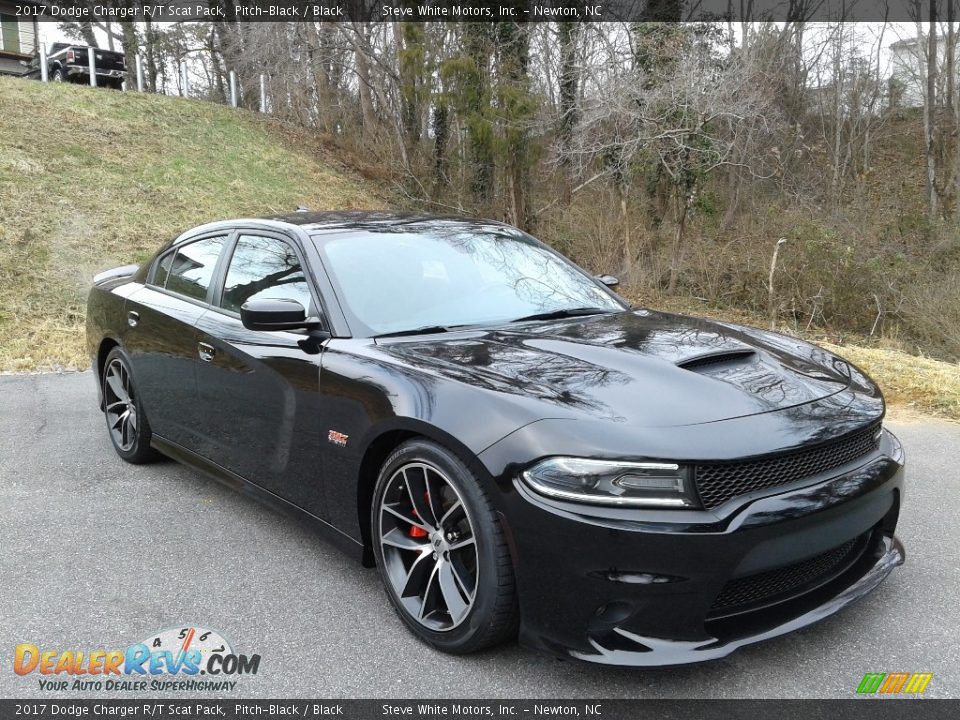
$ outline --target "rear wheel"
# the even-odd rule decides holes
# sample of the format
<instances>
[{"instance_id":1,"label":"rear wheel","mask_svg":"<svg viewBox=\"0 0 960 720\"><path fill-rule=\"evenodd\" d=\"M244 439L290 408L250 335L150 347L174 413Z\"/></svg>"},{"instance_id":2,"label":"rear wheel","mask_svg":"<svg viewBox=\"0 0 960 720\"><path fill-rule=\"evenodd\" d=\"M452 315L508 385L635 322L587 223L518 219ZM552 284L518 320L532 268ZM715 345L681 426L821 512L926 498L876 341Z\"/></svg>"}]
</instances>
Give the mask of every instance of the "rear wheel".
<instances>
[{"instance_id":1,"label":"rear wheel","mask_svg":"<svg viewBox=\"0 0 960 720\"><path fill-rule=\"evenodd\" d=\"M138 464L153 460L156 456L156 451L150 446L151 432L141 404L135 389L128 362L119 348L114 348L108 355L104 364L102 381L104 412L111 440L118 455L127 462Z\"/></svg>"},{"instance_id":2,"label":"rear wheel","mask_svg":"<svg viewBox=\"0 0 960 720\"><path fill-rule=\"evenodd\" d=\"M62 67L56 67L53 72L51 79L52 82L59 83L66 82L67 80L65 72Z\"/></svg>"},{"instance_id":3,"label":"rear wheel","mask_svg":"<svg viewBox=\"0 0 960 720\"><path fill-rule=\"evenodd\" d=\"M403 444L384 462L375 491L371 523L378 569L390 600L401 619L422 640L439 650L460 655L503 642L516 634L518 614L513 573L508 547L500 521L475 474L454 454L440 446L422 439Z\"/></svg>"}]
</instances>

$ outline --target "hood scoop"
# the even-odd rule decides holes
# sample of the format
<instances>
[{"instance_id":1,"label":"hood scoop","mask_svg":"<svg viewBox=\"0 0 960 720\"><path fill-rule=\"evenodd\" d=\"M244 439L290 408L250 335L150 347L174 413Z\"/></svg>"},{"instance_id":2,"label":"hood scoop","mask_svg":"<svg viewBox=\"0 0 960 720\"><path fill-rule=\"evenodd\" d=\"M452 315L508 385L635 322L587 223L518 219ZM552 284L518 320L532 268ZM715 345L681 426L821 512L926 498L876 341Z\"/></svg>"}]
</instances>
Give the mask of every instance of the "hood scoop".
<instances>
[{"instance_id":1,"label":"hood scoop","mask_svg":"<svg viewBox=\"0 0 960 720\"><path fill-rule=\"evenodd\" d=\"M677 366L683 369L695 371L708 367L724 364L744 362L755 357L757 353L753 350L747 348L734 350L713 352L697 355L683 360L677 363Z\"/></svg>"}]
</instances>

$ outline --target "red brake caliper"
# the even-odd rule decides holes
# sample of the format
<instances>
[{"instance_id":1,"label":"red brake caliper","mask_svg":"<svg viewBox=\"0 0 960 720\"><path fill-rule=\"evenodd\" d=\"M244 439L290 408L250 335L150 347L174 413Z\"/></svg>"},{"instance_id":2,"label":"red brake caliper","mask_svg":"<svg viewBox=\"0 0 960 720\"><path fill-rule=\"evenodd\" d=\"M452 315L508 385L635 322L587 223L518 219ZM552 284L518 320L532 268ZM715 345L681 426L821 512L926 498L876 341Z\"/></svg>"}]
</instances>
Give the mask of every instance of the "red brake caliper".
<instances>
[{"instance_id":1,"label":"red brake caliper","mask_svg":"<svg viewBox=\"0 0 960 720\"><path fill-rule=\"evenodd\" d=\"M409 532L409 536L412 538L426 538L429 534L427 531L415 525L411 525ZM418 514L415 508L411 508L414 517L419 520L421 519ZM425 499L429 505L429 493L425 492Z\"/></svg>"}]
</instances>

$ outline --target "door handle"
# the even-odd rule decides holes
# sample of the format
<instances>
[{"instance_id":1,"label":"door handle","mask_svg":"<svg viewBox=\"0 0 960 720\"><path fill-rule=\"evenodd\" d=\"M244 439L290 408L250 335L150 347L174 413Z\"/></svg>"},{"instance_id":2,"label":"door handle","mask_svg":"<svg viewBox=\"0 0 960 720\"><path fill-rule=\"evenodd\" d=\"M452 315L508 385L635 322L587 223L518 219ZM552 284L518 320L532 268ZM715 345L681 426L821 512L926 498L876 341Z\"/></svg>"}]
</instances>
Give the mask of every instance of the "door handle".
<instances>
[{"instance_id":1,"label":"door handle","mask_svg":"<svg viewBox=\"0 0 960 720\"><path fill-rule=\"evenodd\" d=\"M205 362L211 362L214 358L216 350L213 346L203 342L199 342L197 347L199 358Z\"/></svg>"},{"instance_id":2,"label":"door handle","mask_svg":"<svg viewBox=\"0 0 960 720\"><path fill-rule=\"evenodd\" d=\"M127 314L127 322L130 327L135 327L138 325L140 317L138 312L134 311L129 311Z\"/></svg>"}]
</instances>

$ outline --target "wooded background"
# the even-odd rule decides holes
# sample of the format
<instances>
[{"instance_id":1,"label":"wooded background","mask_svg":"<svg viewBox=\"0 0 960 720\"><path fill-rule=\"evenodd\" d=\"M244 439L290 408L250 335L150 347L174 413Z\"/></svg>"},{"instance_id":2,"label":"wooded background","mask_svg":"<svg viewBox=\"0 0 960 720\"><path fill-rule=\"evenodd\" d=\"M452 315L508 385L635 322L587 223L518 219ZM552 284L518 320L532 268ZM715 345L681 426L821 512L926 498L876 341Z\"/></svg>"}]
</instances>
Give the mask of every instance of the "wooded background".
<instances>
[{"instance_id":1,"label":"wooded background","mask_svg":"<svg viewBox=\"0 0 960 720\"><path fill-rule=\"evenodd\" d=\"M260 108L260 74L266 74L266 104L272 115L315 132L360 171L389 187L401 206L502 219L531 232L593 271L619 274L625 295L654 305L671 299L757 314L779 328L868 336L947 360L960 360L960 116L956 60L957 31L952 2L940 5L921 6L910 30L916 51L913 82L923 101L908 107L903 77L890 77L888 48L897 37L886 24L807 23L800 2L790 20L777 23L585 23L239 22L234 18L208 23L64 23L60 30L88 44L106 43L142 59L150 91L178 94L184 64L191 75L191 96L227 103L230 69L238 73L242 107Z\"/></svg>"}]
</instances>

